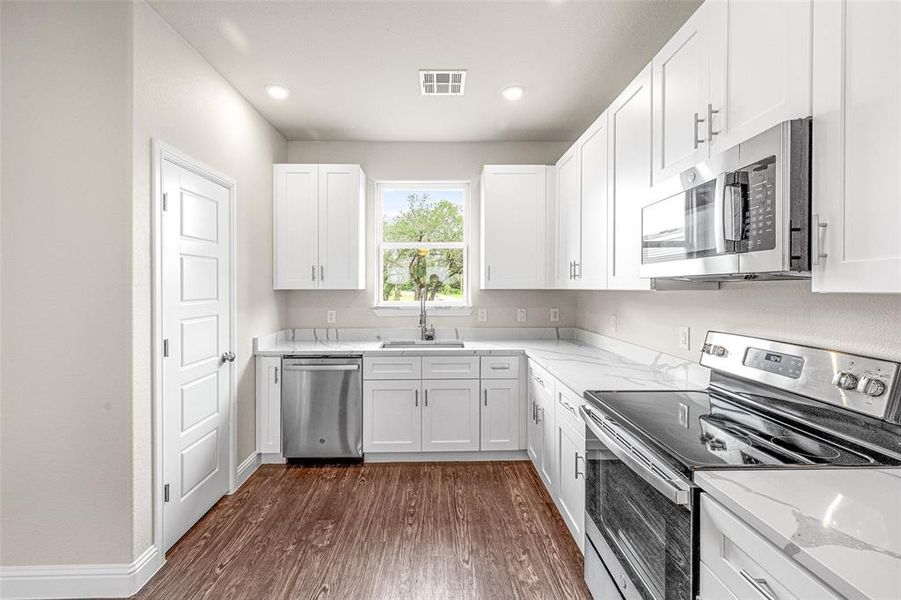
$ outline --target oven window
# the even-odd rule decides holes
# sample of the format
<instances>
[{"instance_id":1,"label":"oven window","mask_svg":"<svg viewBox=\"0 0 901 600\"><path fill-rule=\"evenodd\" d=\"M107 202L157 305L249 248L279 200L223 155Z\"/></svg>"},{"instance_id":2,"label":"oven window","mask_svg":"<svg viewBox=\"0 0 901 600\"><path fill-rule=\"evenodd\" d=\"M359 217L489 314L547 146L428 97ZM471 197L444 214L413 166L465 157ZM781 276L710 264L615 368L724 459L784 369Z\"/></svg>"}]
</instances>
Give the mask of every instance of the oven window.
<instances>
[{"instance_id":1,"label":"oven window","mask_svg":"<svg viewBox=\"0 0 901 600\"><path fill-rule=\"evenodd\" d=\"M644 600L690 600L692 592L691 572L692 524L691 513L685 508L671 502L606 449L600 441L589 431L587 437L586 511L629 576L635 588Z\"/></svg>"},{"instance_id":2,"label":"oven window","mask_svg":"<svg viewBox=\"0 0 901 600\"><path fill-rule=\"evenodd\" d=\"M716 180L712 180L695 188L647 206L642 209L642 264L665 262L717 255L714 225L714 211Z\"/></svg>"}]
</instances>

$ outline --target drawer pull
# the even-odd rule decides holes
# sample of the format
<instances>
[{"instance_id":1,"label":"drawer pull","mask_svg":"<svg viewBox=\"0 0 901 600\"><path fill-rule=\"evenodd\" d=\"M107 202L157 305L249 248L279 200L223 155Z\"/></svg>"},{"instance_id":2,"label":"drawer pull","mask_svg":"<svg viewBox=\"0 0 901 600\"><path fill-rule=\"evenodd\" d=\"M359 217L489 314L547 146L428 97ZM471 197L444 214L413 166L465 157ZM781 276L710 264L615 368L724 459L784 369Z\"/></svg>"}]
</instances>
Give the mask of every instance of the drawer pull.
<instances>
[{"instance_id":1,"label":"drawer pull","mask_svg":"<svg viewBox=\"0 0 901 600\"><path fill-rule=\"evenodd\" d=\"M771 590L765 578L756 578L747 573L744 569L740 569L739 573L755 590L761 597L767 600L778 600Z\"/></svg>"},{"instance_id":2,"label":"drawer pull","mask_svg":"<svg viewBox=\"0 0 901 600\"><path fill-rule=\"evenodd\" d=\"M511 365L507 364L492 364L491 363L490 368L494 370L509 370Z\"/></svg>"}]
</instances>

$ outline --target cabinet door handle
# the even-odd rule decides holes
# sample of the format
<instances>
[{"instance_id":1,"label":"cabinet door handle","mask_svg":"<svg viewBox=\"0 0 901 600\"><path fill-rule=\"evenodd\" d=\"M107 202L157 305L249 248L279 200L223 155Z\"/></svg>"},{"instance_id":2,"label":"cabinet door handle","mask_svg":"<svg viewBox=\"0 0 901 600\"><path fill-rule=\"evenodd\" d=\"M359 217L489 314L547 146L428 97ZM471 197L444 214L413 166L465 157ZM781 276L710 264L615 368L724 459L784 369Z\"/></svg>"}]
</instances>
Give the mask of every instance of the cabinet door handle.
<instances>
[{"instance_id":1,"label":"cabinet door handle","mask_svg":"<svg viewBox=\"0 0 901 600\"><path fill-rule=\"evenodd\" d=\"M489 264L487 265L486 266L486 280L489 281L491 280L491 265Z\"/></svg>"},{"instance_id":2,"label":"cabinet door handle","mask_svg":"<svg viewBox=\"0 0 901 600\"><path fill-rule=\"evenodd\" d=\"M275 366L274 371L274 383L277 384L279 380L279 375L278 377L279 372L279 368Z\"/></svg>"},{"instance_id":3,"label":"cabinet door handle","mask_svg":"<svg viewBox=\"0 0 901 600\"><path fill-rule=\"evenodd\" d=\"M826 259L829 255L821 250L823 246L821 236L827 232L828 223L820 222L819 214L812 215L811 250L811 259L812 265L817 266L821 264L821 259Z\"/></svg>"},{"instance_id":4,"label":"cabinet door handle","mask_svg":"<svg viewBox=\"0 0 901 600\"><path fill-rule=\"evenodd\" d=\"M311 279L312 281L316 281L316 265L311 265Z\"/></svg>"},{"instance_id":5,"label":"cabinet door handle","mask_svg":"<svg viewBox=\"0 0 901 600\"><path fill-rule=\"evenodd\" d=\"M544 408L539 406L538 410L539 412L537 413L538 419L535 423L540 423L544 421Z\"/></svg>"},{"instance_id":6,"label":"cabinet door handle","mask_svg":"<svg viewBox=\"0 0 901 600\"><path fill-rule=\"evenodd\" d=\"M720 114L718 113L721 111L713 109L712 104L708 103L707 108L707 118L708 132L707 141L712 142L714 136L718 135L720 132L714 130L713 126L714 120L713 122L714 115Z\"/></svg>"},{"instance_id":7,"label":"cabinet door handle","mask_svg":"<svg viewBox=\"0 0 901 600\"><path fill-rule=\"evenodd\" d=\"M419 406L418 400L419 398L419 390L417 389L418 390L414 390L414 406L417 407Z\"/></svg>"},{"instance_id":8,"label":"cabinet door handle","mask_svg":"<svg viewBox=\"0 0 901 600\"><path fill-rule=\"evenodd\" d=\"M759 595L767 600L778 600L772 592L766 579L762 578L756 578L747 573L744 569L739 569L739 573L754 589Z\"/></svg>"},{"instance_id":9,"label":"cabinet door handle","mask_svg":"<svg viewBox=\"0 0 901 600\"><path fill-rule=\"evenodd\" d=\"M424 406L427 407L428 407L428 390L427 388L424 392Z\"/></svg>"},{"instance_id":10,"label":"cabinet door handle","mask_svg":"<svg viewBox=\"0 0 901 600\"><path fill-rule=\"evenodd\" d=\"M320 265L320 281L324 281L325 277L324 272L324 266Z\"/></svg>"},{"instance_id":11,"label":"cabinet door handle","mask_svg":"<svg viewBox=\"0 0 901 600\"><path fill-rule=\"evenodd\" d=\"M694 137L694 149L697 149L701 143L703 143L707 140L699 139L699 124L705 122L705 119L699 117L699 113L695 112L694 115L694 123L693 127Z\"/></svg>"},{"instance_id":12,"label":"cabinet door handle","mask_svg":"<svg viewBox=\"0 0 901 600\"><path fill-rule=\"evenodd\" d=\"M580 459L584 461L584 457L580 456L577 451L575 454L574 464L575 470L574 476L577 480L580 476L584 478L584 473L579 471L578 464Z\"/></svg>"},{"instance_id":13,"label":"cabinet door handle","mask_svg":"<svg viewBox=\"0 0 901 600\"><path fill-rule=\"evenodd\" d=\"M488 391L489 390L485 389L483 394L484 398L484 406L487 407L488 405Z\"/></svg>"}]
</instances>

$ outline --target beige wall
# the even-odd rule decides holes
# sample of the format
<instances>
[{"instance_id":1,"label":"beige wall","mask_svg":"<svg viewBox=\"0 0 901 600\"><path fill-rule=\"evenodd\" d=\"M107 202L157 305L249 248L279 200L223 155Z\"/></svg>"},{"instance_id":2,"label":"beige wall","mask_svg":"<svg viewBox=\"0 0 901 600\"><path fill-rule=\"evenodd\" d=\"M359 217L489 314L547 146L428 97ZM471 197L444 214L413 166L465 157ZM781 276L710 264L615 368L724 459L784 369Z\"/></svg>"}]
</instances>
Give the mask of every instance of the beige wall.
<instances>
[{"instance_id":1,"label":"beige wall","mask_svg":"<svg viewBox=\"0 0 901 600\"><path fill-rule=\"evenodd\" d=\"M719 291L621 292L580 292L576 293L578 310L577 325L586 329L690 359L696 359L706 331L713 329L753 335L897 360L901 360L901 295L811 294L809 281L728 283ZM685 351L678 348L678 326L689 326L691 330L691 350ZM609 315L617 316L617 332L613 332L609 325Z\"/></svg>"},{"instance_id":2,"label":"beige wall","mask_svg":"<svg viewBox=\"0 0 901 600\"><path fill-rule=\"evenodd\" d=\"M130 85L130 6L126 3L90 2L4 2L0 3L2 14L2 211L2 368L0 457L0 563L6 565L102 563L127 563L132 561L132 405L130 344L131 326Z\"/></svg>"},{"instance_id":3,"label":"beige wall","mask_svg":"<svg viewBox=\"0 0 901 600\"><path fill-rule=\"evenodd\" d=\"M272 163L285 161L286 143L283 137L145 3L138 2L134 10L134 282L135 462L135 528L134 551L136 556L150 545L151 526L150 331L150 191L151 138L156 138L237 181L237 346L238 395L237 463L255 451L255 372L252 351L252 337L279 329L281 313L279 301L272 289Z\"/></svg>"},{"instance_id":4,"label":"beige wall","mask_svg":"<svg viewBox=\"0 0 901 600\"><path fill-rule=\"evenodd\" d=\"M419 317L378 317L370 310L375 293L376 258L374 252L375 181L383 180L465 180L471 182L471 213L476 219L479 212L479 178L483 164L554 164L568 144L559 142L448 143L360 142L293 142L288 143L288 161L298 163L360 163L368 177L367 200L367 290L361 291L322 292L318 291L279 291L286 301L286 316L283 327L318 327L326 325L326 310L337 309L337 327L390 327L415 325ZM437 326L517 326L515 308L522 307L529 309L527 326L549 326L549 308L560 308L560 326L572 326L575 321L575 303L573 295L552 291L506 292L478 290L480 252L478 223L474 220L470 240L470 280L473 306L488 308L487 323L478 323L476 313L465 317L435 317Z\"/></svg>"}]
</instances>

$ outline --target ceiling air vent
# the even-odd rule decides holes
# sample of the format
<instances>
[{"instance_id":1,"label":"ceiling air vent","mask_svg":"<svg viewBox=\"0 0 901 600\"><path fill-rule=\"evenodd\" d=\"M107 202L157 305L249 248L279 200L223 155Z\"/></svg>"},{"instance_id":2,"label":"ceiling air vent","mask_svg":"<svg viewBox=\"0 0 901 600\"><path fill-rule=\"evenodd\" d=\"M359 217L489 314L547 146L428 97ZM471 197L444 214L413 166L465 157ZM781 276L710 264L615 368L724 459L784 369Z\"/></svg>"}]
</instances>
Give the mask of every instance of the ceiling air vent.
<instances>
[{"instance_id":1,"label":"ceiling air vent","mask_svg":"<svg viewBox=\"0 0 901 600\"><path fill-rule=\"evenodd\" d=\"M420 82L420 87L422 95L464 95L466 72L465 70L419 70Z\"/></svg>"}]
</instances>

